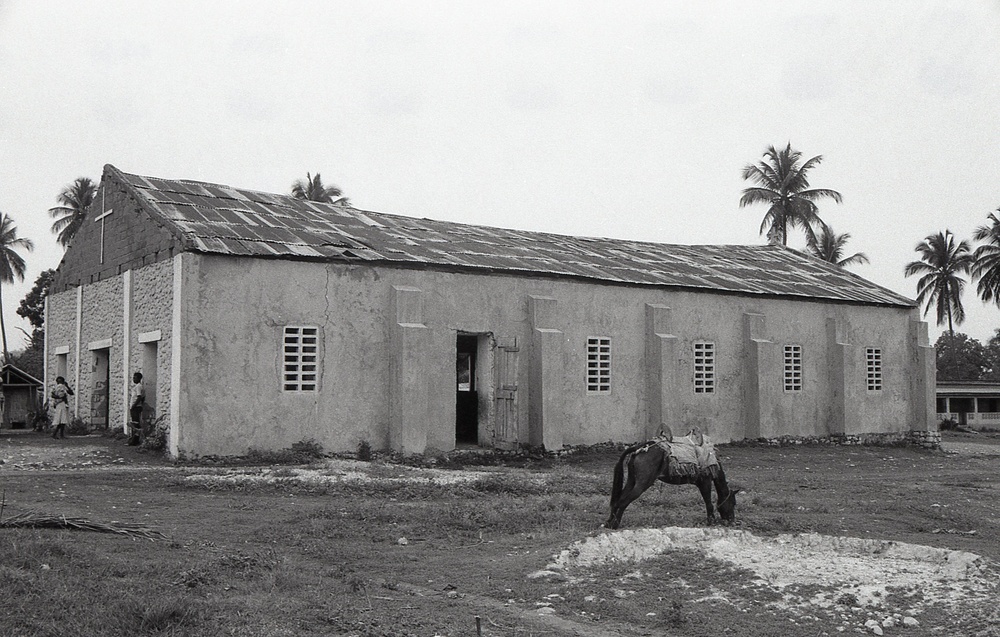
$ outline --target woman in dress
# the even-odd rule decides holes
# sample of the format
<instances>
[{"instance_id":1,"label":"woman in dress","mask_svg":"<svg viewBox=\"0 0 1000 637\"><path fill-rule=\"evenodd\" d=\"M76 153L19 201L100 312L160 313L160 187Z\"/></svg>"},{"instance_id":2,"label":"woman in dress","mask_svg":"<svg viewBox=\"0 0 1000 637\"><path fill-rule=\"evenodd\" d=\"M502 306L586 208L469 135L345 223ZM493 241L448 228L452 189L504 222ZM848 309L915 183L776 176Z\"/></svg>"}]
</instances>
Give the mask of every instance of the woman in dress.
<instances>
[{"instance_id":1,"label":"woman in dress","mask_svg":"<svg viewBox=\"0 0 1000 637\"><path fill-rule=\"evenodd\" d=\"M70 415L68 403L68 397L73 395L73 391L68 385L62 376L56 377L56 384L51 393L52 405L54 410L53 421L55 428L52 438L65 438L65 429L70 421Z\"/></svg>"}]
</instances>

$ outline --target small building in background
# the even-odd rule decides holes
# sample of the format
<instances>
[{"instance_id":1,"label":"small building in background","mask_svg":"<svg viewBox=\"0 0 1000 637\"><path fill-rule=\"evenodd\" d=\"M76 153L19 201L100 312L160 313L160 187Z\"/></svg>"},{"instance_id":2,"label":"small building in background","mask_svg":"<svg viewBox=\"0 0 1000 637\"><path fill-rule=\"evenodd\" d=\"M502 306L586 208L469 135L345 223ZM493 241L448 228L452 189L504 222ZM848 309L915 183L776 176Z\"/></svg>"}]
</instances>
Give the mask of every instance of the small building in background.
<instances>
[{"instance_id":1,"label":"small building in background","mask_svg":"<svg viewBox=\"0 0 1000 637\"><path fill-rule=\"evenodd\" d=\"M6 364L0 370L0 382L2 382L2 392L0 396L2 400L2 423L4 427L19 429L32 426L35 416L43 410L44 401L43 382L11 364Z\"/></svg>"},{"instance_id":2,"label":"small building in background","mask_svg":"<svg viewBox=\"0 0 1000 637\"><path fill-rule=\"evenodd\" d=\"M938 422L951 421L961 426L976 429L989 429L1000 430L1000 383L987 381L938 381L936 386L937 418Z\"/></svg>"}]
</instances>

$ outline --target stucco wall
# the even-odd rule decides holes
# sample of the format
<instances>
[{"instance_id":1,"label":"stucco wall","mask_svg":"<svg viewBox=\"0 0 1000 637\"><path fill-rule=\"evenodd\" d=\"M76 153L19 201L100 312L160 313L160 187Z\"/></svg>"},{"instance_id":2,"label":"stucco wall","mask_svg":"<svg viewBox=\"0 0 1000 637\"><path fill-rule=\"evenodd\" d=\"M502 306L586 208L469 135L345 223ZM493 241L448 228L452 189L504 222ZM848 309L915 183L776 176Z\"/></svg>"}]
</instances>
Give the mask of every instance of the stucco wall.
<instances>
[{"instance_id":1,"label":"stucco wall","mask_svg":"<svg viewBox=\"0 0 1000 637\"><path fill-rule=\"evenodd\" d=\"M901 431L911 429L911 309L854 306L631 287L602 286L572 281L375 268L362 265L320 264L191 255L185 270L180 381L183 404L178 451L195 455L243 453L249 448L282 448L311 437L330 450L354 450L363 439L379 449L390 445L392 332L398 326L389 314L400 288L418 289L421 323L428 332L419 339L424 351L420 382L429 399L424 434L430 450L454 447L456 332L487 333L496 338L516 338L520 348L518 403L522 442L529 442L530 375L533 328L528 306L531 295L555 300L551 321L545 364L561 366L560 374L546 373L546 405L559 405L555 422L562 445L644 439L649 425L647 363L646 305L659 304L670 308L669 330L676 344L676 400L670 415L674 429L700 424L719 442L748 436L746 365L749 352L745 314L759 314L760 434L825 435L836 415L831 393L843 390L856 415L846 424L847 433ZM321 375L319 391L309 394L282 393L280 337L284 325L318 325L321 329ZM612 391L596 394L585 392L586 339L593 336L612 338ZM699 339L716 343L718 388L714 394L694 394L691 375L693 343ZM783 345L803 346L804 391L792 393L782 390ZM848 362L843 387L830 389L831 366L837 357L828 337L827 321L837 322ZM880 347L883 357L883 391L865 390L864 347Z\"/></svg>"},{"instance_id":2,"label":"stucco wall","mask_svg":"<svg viewBox=\"0 0 1000 637\"><path fill-rule=\"evenodd\" d=\"M315 439L328 449L354 449L362 439L379 449L388 445L388 402L385 393L388 371L387 333L385 318L387 291L374 269L354 270L307 263L185 255L182 308L183 318L179 378L181 426L176 443L179 453L196 455L245 453L249 448L284 448L302 440ZM321 367L317 393L290 393L281 391L282 328L291 325L320 326Z\"/></svg>"}]
</instances>

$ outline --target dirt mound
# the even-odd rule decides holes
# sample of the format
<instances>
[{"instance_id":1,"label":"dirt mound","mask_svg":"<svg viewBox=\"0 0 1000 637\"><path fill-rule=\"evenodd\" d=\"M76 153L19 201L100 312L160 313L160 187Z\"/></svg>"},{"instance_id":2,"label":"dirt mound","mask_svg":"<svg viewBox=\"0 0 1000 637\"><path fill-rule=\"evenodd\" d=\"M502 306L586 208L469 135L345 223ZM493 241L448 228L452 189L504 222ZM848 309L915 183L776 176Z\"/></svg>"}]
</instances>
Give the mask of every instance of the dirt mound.
<instances>
[{"instance_id":1,"label":"dirt mound","mask_svg":"<svg viewBox=\"0 0 1000 637\"><path fill-rule=\"evenodd\" d=\"M820 585L825 591L807 599L798 599L790 593L785 598L786 604L831 606L845 599L858 606L876 605L891 591L919 591L926 601L968 601L972 598L985 599L998 592L990 573L997 567L977 554L899 542L824 535L813 533L759 537L747 531L717 528L691 528L667 527L602 533L575 543L553 558L546 569L572 578L575 571L610 562L639 562L674 549L698 549L708 556L753 572L762 584L781 590L798 587L792 585Z\"/></svg>"}]
</instances>

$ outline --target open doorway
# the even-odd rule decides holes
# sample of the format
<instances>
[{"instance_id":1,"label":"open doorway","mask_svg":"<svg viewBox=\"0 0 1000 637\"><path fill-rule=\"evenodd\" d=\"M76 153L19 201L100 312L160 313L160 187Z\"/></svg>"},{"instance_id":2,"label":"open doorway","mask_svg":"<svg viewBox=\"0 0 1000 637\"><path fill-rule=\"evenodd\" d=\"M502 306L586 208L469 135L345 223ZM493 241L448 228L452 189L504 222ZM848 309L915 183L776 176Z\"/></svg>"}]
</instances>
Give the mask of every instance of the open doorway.
<instances>
[{"instance_id":1,"label":"open doorway","mask_svg":"<svg viewBox=\"0 0 1000 637\"><path fill-rule=\"evenodd\" d=\"M142 423L154 422L156 417L157 394L158 346L158 341L142 342L142 362L143 386L145 390L145 400L143 408Z\"/></svg>"},{"instance_id":2,"label":"open doorway","mask_svg":"<svg viewBox=\"0 0 1000 637\"><path fill-rule=\"evenodd\" d=\"M479 361L482 345L489 337L484 334L458 333L456 347L456 444L479 445L480 417L480 406L479 397L480 387L483 383L479 373Z\"/></svg>"},{"instance_id":3,"label":"open doorway","mask_svg":"<svg viewBox=\"0 0 1000 637\"><path fill-rule=\"evenodd\" d=\"M92 350L93 357L91 383L92 381L90 420L90 424L95 427L107 428L109 420L109 399L110 371L109 358L110 350L106 348Z\"/></svg>"}]
</instances>

